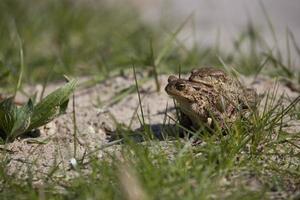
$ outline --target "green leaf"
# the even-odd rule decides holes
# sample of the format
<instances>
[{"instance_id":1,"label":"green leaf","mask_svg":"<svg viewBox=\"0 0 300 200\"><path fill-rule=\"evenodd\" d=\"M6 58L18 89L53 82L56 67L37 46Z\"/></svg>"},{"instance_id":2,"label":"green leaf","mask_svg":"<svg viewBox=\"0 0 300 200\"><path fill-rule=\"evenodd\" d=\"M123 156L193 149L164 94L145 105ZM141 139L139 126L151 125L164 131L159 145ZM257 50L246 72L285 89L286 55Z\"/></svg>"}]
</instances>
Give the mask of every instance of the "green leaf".
<instances>
[{"instance_id":1,"label":"green leaf","mask_svg":"<svg viewBox=\"0 0 300 200\"><path fill-rule=\"evenodd\" d=\"M13 128L14 124L16 120L17 107L16 106L13 102L13 98L8 98L0 102L0 128L6 135L7 136L10 134Z\"/></svg>"},{"instance_id":2,"label":"green leaf","mask_svg":"<svg viewBox=\"0 0 300 200\"><path fill-rule=\"evenodd\" d=\"M30 124L30 120L33 109L33 105L31 100L29 100L27 104L20 108L19 108L14 104L13 99L14 98L10 98L6 99L0 103L0 128L4 134L5 138L9 138L12 139L20 135L26 131Z\"/></svg>"},{"instance_id":3,"label":"green leaf","mask_svg":"<svg viewBox=\"0 0 300 200\"><path fill-rule=\"evenodd\" d=\"M51 93L35 106L33 112L30 126L29 126L28 130L34 129L46 124L62 113L64 113L67 107L69 99L69 97L73 92L75 89L77 81L75 80L71 80L71 81L67 83L67 84Z\"/></svg>"},{"instance_id":4,"label":"green leaf","mask_svg":"<svg viewBox=\"0 0 300 200\"><path fill-rule=\"evenodd\" d=\"M3 140L12 140L26 132L39 127L47 123L52 120L59 115L65 112L67 108L69 100L69 97L74 90L76 85L76 81L72 80L62 87L56 90L43 99L42 101L35 106L34 107L32 101L30 98L27 104L21 107L17 107L12 98L6 99L0 102L0 136Z\"/></svg>"},{"instance_id":5,"label":"green leaf","mask_svg":"<svg viewBox=\"0 0 300 200\"><path fill-rule=\"evenodd\" d=\"M28 103L22 107L17 109L16 112L16 119L14 123L14 125L9 136L11 138L15 138L20 135L24 133L28 128L30 124L33 111L33 104L31 99L29 99Z\"/></svg>"}]
</instances>

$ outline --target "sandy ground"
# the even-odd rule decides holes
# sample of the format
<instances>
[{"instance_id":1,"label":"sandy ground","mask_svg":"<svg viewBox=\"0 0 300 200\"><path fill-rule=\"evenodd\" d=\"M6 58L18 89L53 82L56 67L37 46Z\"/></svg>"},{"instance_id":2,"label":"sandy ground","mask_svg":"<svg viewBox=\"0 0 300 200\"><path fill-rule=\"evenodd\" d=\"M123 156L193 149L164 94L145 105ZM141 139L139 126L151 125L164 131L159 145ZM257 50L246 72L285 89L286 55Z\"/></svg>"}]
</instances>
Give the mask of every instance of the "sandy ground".
<instances>
[{"instance_id":1,"label":"sandy ground","mask_svg":"<svg viewBox=\"0 0 300 200\"><path fill-rule=\"evenodd\" d=\"M134 78L130 75L126 77L116 77L105 81L88 88L77 90L75 94L75 108L77 132L76 147L76 158L81 159L88 153L96 150L109 142L116 128L116 122L127 126L131 123L130 129L135 130L141 127L136 112L140 114L138 107L139 103L137 93L133 92L115 104L107 106L107 102L120 91L134 84ZM26 169L30 168L34 170L34 176L37 181L40 178L45 178L45 175L56 166L59 167L55 176L62 177L70 176L70 161L74 156L74 126L72 102L70 102L68 110L66 114L56 119L45 126L40 128L40 137L34 138L20 138L6 145L1 145L0 156L8 158L9 168L13 174L15 172L22 176L27 176ZM161 92L156 92L154 81L150 79L140 86L142 101L146 123L154 125L156 134L160 134L161 127L164 122L166 108L171 115L170 111L173 107L173 101L167 95L163 89ZM263 77L257 77L256 79L249 77L244 77L240 80L249 87L255 88L259 94L263 94L274 89L274 85L277 85L277 95L287 103L287 99L294 99L300 94L292 91L283 84ZM94 153L99 159L103 159L106 153L118 149L120 145L114 145L104 150L99 150ZM286 128L290 132L299 132L300 128L300 123L296 119L290 122L293 126ZM162 87L166 86L168 76L162 74L159 78ZM47 87L47 93L60 85L59 84L52 84ZM39 90L40 86L29 88L29 91ZM175 124L171 120L167 120L166 124ZM18 96L19 100L24 101L24 97ZM279 94L284 94L285 98L281 98ZM140 74L138 78L140 80L143 78ZM161 141L162 144L167 141ZM102 102L101 106L99 102Z\"/></svg>"}]
</instances>

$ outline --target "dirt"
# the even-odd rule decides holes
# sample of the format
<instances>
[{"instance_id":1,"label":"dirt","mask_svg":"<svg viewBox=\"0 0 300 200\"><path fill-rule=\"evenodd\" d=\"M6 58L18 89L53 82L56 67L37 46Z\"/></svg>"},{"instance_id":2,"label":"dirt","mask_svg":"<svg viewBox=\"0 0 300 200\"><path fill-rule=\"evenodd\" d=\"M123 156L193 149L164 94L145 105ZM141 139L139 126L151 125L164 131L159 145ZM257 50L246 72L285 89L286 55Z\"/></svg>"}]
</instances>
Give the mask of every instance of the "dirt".
<instances>
[{"instance_id":1,"label":"dirt","mask_svg":"<svg viewBox=\"0 0 300 200\"><path fill-rule=\"evenodd\" d=\"M83 162L87 161L86 153L93 152L100 159L105 159L105 155L121 147L119 144L113 145L102 150L95 151L104 145L109 144L116 128L117 124L123 124L133 130L140 128L140 123L136 113L141 117L137 92L135 90L124 98L112 105L108 104L113 97L121 91L135 84L134 79L132 75L115 77L97 84L90 88L78 89L75 93L75 109L74 111L71 100L66 114L61 116L45 126L40 128L40 136L36 138L19 138L13 142L6 145L1 145L0 153L1 157L8 159L8 168L11 174L16 173L20 178L28 176L27 169L33 170L33 177L37 182L41 179L45 179L47 174L52 170L57 167L54 177L60 177L69 178L77 175L73 172L70 162L74 156L79 160L83 158ZM162 75L158 77L162 88L160 92L156 92L156 87L154 79L149 79L143 84L139 85L145 119L146 124L155 125L158 135L166 117L166 110L172 116L174 109L173 101L168 97L163 88L167 82L167 75ZM277 87L277 98L281 97L280 94L284 94L286 104L289 99L294 99L300 94L292 91L282 83L278 82L262 76L255 78L251 77L242 77L241 81L248 86L256 89L258 94L262 95L269 91L273 91L275 84ZM300 130L300 123L296 120L292 120L294 126L285 128L287 131L296 132ZM52 84L47 86L46 94L56 88L62 84ZM76 147L74 147L74 112L76 117ZM28 92L38 91L42 90L40 85L35 87L28 87ZM25 101L24 97L18 96L18 101ZM168 124L175 124L170 119L165 122ZM139 74L138 79L146 78ZM161 141L162 144L166 144L170 141ZM85 77L79 81L82 82L87 79Z\"/></svg>"}]
</instances>

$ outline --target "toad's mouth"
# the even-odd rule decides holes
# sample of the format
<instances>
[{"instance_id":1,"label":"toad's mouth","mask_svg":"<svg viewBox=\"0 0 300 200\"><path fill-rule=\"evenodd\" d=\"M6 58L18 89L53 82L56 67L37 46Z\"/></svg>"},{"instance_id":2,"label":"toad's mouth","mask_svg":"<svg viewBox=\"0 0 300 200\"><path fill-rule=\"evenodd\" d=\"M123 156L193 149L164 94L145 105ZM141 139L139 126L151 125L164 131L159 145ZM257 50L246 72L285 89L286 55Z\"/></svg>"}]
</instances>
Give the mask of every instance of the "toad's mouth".
<instances>
[{"instance_id":1,"label":"toad's mouth","mask_svg":"<svg viewBox=\"0 0 300 200\"><path fill-rule=\"evenodd\" d=\"M192 102L191 100L185 97L179 96L172 96L173 100L174 98L175 100L180 106L185 105L186 105Z\"/></svg>"},{"instance_id":2,"label":"toad's mouth","mask_svg":"<svg viewBox=\"0 0 300 200\"><path fill-rule=\"evenodd\" d=\"M192 96L187 94L187 91L186 93L175 88L174 85L167 85L167 87L165 89L167 93L170 97L174 99L179 103L187 104L188 103L193 103L195 101L193 97Z\"/></svg>"},{"instance_id":3,"label":"toad's mouth","mask_svg":"<svg viewBox=\"0 0 300 200\"><path fill-rule=\"evenodd\" d=\"M179 105L185 107L189 107L187 106L195 102L195 100L191 97L184 96L174 93L176 94L169 94L169 96L175 100Z\"/></svg>"}]
</instances>

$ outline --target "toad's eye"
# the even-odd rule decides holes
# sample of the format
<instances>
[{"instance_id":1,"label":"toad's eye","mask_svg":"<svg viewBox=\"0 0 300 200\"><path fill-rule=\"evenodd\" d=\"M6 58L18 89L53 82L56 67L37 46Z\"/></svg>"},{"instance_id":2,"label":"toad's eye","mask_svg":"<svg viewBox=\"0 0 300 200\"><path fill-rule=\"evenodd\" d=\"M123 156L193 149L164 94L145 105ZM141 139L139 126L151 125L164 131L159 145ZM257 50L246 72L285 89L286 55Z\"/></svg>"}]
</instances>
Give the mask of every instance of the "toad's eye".
<instances>
[{"instance_id":1,"label":"toad's eye","mask_svg":"<svg viewBox=\"0 0 300 200\"><path fill-rule=\"evenodd\" d=\"M177 83L175 86L177 90L181 91L185 89L185 84L181 83Z\"/></svg>"}]
</instances>

